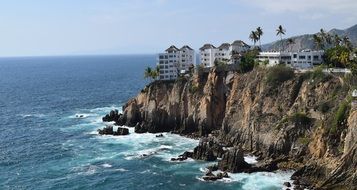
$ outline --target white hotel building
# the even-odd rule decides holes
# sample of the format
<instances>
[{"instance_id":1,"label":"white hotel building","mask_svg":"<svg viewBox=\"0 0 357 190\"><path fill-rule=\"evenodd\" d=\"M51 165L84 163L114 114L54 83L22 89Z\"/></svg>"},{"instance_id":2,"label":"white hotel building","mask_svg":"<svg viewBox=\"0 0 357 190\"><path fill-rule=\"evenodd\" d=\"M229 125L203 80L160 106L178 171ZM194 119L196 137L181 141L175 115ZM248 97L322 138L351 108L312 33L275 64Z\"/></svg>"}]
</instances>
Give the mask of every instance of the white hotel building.
<instances>
[{"instance_id":1,"label":"white hotel building","mask_svg":"<svg viewBox=\"0 0 357 190\"><path fill-rule=\"evenodd\" d=\"M323 61L323 59L324 51L320 51L304 50L305 51L295 52L260 52L258 56L258 60L263 61L268 61L268 66L273 66L279 64L285 64L292 67L292 68L299 69L307 69L311 68L316 65L320 65Z\"/></svg>"},{"instance_id":2,"label":"white hotel building","mask_svg":"<svg viewBox=\"0 0 357 190\"><path fill-rule=\"evenodd\" d=\"M160 80L172 80L177 78L179 74L180 73L184 73L188 71L190 67L195 65L196 60L195 55L195 51L187 45L182 47L183 48L179 49L173 45L166 49L165 53L158 54L157 60L157 64L160 68L160 72L159 76Z\"/></svg>"},{"instance_id":3,"label":"white hotel building","mask_svg":"<svg viewBox=\"0 0 357 190\"><path fill-rule=\"evenodd\" d=\"M216 47L211 44L206 44L202 47L200 49L201 64L205 67L213 67L216 60L219 61L225 61L229 64L238 63L240 60L240 54L250 49L250 46L240 40L236 40L232 44L226 43L221 44L219 47Z\"/></svg>"}]
</instances>

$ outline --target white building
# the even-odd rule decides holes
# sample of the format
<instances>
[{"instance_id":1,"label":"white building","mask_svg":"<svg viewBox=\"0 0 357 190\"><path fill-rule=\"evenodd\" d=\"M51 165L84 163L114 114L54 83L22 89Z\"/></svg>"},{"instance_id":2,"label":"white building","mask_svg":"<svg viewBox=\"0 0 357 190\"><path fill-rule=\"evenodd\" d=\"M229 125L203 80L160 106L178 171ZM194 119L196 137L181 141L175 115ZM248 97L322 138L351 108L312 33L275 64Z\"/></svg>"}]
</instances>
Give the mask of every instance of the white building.
<instances>
[{"instance_id":1,"label":"white building","mask_svg":"<svg viewBox=\"0 0 357 190\"><path fill-rule=\"evenodd\" d=\"M306 69L311 68L315 65L320 65L323 61L323 59L324 51L319 51L303 50L305 51L295 52L260 52L257 58L261 61L268 61L268 66L272 66L282 63L280 64L285 64L294 68L299 69Z\"/></svg>"},{"instance_id":2,"label":"white building","mask_svg":"<svg viewBox=\"0 0 357 190\"><path fill-rule=\"evenodd\" d=\"M200 49L201 64L205 67L213 67L216 60L219 61L224 61L228 63L228 64L237 63L239 62L241 53L246 51L250 49L250 46L249 46L242 41L241 40L237 40L232 43L233 44L225 43L222 44L218 47L213 46L215 45L210 44L206 44L202 47Z\"/></svg>"},{"instance_id":3,"label":"white building","mask_svg":"<svg viewBox=\"0 0 357 190\"><path fill-rule=\"evenodd\" d=\"M195 65L195 51L187 45L182 47L183 48L179 49L173 45L164 51L166 52L164 53L158 54L157 60L157 64L160 68L160 72L159 76L160 80L172 80L177 78L180 73L184 73L188 71L191 66Z\"/></svg>"}]
</instances>

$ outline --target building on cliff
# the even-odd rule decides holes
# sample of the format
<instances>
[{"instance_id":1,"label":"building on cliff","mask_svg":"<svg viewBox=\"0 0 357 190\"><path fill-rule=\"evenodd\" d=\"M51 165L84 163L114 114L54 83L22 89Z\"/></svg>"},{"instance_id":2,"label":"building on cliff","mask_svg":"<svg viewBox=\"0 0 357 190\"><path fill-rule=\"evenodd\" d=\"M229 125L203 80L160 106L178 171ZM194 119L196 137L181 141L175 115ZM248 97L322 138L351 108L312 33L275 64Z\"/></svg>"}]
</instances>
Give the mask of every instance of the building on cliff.
<instances>
[{"instance_id":1,"label":"building on cliff","mask_svg":"<svg viewBox=\"0 0 357 190\"><path fill-rule=\"evenodd\" d=\"M277 64L285 64L292 67L292 68L299 69L308 69L313 67L313 66L322 64L323 60L324 51L320 50L321 51L303 50L305 51L293 52L260 52L258 56L258 60L263 61L268 61L268 66L273 66Z\"/></svg>"},{"instance_id":2,"label":"building on cliff","mask_svg":"<svg viewBox=\"0 0 357 190\"><path fill-rule=\"evenodd\" d=\"M206 44L200 48L200 56L201 64L205 67L212 67L214 66L216 61L220 61L225 62L228 64L234 64L239 63L242 52L243 53L250 49L250 46L240 40L235 40L232 44L226 43L221 44L219 47L215 47L214 45L210 44Z\"/></svg>"},{"instance_id":3,"label":"building on cliff","mask_svg":"<svg viewBox=\"0 0 357 190\"><path fill-rule=\"evenodd\" d=\"M161 80L171 80L175 79L181 74L185 73L190 70L188 69L191 67L195 65L196 60L195 55L195 51L190 47L186 45L179 49L173 45L164 51L166 52L158 54L157 61L157 65L158 65L160 69L159 78Z\"/></svg>"}]
</instances>

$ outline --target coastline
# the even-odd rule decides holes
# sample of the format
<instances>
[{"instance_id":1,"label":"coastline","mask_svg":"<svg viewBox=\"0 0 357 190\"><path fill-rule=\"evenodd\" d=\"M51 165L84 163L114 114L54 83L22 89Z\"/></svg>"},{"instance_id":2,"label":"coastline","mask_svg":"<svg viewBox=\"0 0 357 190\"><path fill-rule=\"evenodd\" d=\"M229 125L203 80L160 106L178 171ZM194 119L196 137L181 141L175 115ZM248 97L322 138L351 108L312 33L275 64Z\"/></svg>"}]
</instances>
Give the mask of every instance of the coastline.
<instances>
[{"instance_id":1,"label":"coastline","mask_svg":"<svg viewBox=\"0 0 357 190\"><path fill-rule=\"evenodd\" d=\"M315 126L319 123L319 119L333 113L332 111L325 113L308 109L301 113L296 111L304 107L314 107L329 99L325 91L339 89L341 84L338 78L328 74L324 74L323 78L312 81L310 73L297 74L292 78L281 82L280 86L265 84L266 73L270 70L258 69L246 74L240 74L212 69L208 74L199 76L195 75L190 79L182 79L175 81L157 81L145 87L137 97L128 101L123 107L124 113L118 116L117 124L135 127L135 133L147 133L174 132L192 138L201 137L201 141L192 154L194 159L210 161L219 158L226 160L220 167L229 171L240 172L275 171L279 169L293 169L297 170L292 177L297 189L304 188L332 187L324 182L329 180L329 172L319 177L315 176L324 168L327 172L334 169L327 165L331 159L336 163L335 167L344 163L336 161L341 158L341 154L332 155L323 147L328 146L332 149L337 149L336 145L330 144L332 136L326 138L320 133L327 133ZM262 162L257 166L250 166L242 162L232 163L232 159L236 162L241 156L241 152L250 153L257 156ZM338 100L334 105L330 105L332 110L340 105L349 91L339 91ZM347 187L355 182L346 179L345 181L340 181L338 187ZM224 147L236 147L240 151L234 152L223 150ZM315 140L308 142L303 138L310 135L315 136ZM353 121L345 127L350 128L356 127ZM339 171L348 176L352 173L348 171ZM313 106L304 102L313 100ZM244 164L237 168L236 163ZM311 93L305 91L313 91L315 95ZM237 110L237 106L244 112ZM316 170L309 170L312 166ZM310 98L304 95L309 94Z\"/></svg>"}]
</instances>

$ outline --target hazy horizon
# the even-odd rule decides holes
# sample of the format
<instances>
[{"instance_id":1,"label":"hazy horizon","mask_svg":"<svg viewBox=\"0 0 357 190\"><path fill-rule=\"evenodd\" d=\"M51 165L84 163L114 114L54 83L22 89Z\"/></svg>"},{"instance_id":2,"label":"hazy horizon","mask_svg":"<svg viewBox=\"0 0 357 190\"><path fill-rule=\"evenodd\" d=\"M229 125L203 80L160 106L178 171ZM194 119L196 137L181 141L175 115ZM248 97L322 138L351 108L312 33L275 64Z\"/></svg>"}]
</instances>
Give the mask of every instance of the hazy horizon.
<instances>
[{"instance_id":1,"label":"hazy horizon","mask_svg":"<svg viewBox=\"0 0 357 190\"><path fill-rule=\"evenodd\" d=\"M357 24L357 1L349 0L323 0L309 1L277 0L272 2L268 0L227 0L217 1L209 0L205 1L201 0L192 1L184 0L130 0L117 1L81 0L75 1L63 0L52 1L38 0L34 2L20 0L15 2L11 1L1 1L0 6L0 21L2 25L0 32L0 57L10 57L65 56L110 55L147 55L161 52L171 45L181 46L186 44L197 49L205 43L211 43L215 45L225 42L232 42L239 39L251 44L248 38L250 31L255 29L259 26L263 28L264 34L262 38L262 44L268 43L278 39L275 34L276 27L281 24L287 31L286 37L317 32L321 27L328 31L334 28L344 29Z\"/></svg>"}]
</instances>

